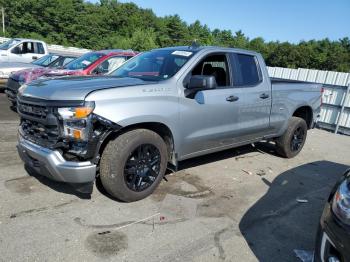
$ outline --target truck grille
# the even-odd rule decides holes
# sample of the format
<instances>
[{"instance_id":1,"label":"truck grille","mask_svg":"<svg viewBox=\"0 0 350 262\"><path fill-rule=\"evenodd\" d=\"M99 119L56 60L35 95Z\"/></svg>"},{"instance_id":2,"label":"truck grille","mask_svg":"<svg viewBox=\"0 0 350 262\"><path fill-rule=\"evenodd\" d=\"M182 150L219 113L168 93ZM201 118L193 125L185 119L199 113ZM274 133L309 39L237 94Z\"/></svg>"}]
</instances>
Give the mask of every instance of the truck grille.
<instances>
[{"instance_id":1,"label":"truck grille","mask_svg":"<svg viewBox=\"0 0 350 262\"><path fill-rule=\"evenodd\" d=\"M58 126L46 126L38 122L33 121L31 120L23 119L21 123L21 127L22 135L24 135L26 139L30 140L30 141L45 147L52 148L58 141L59 135L59 131L57 127Z\"/></svg>"},{"instance_id":2,"label":"truck grille","mask_svg":"<svg viewBox=\"0 0 350 262\"><path fill-rule=\"evenodd\" d=\"M49 112L49 109L43 106L29 104L21 102L17 104L17 110L21 113L25 115L26 115L39 118L44 120Z\"/></svg>"},{"instance_id":3,"label":"truck grille","mask_svg":"<svg viewBox=\"0 0 350 262\"><path fill-rule=\"evenodd\" d=\"M11 90L12 93L17 94L17 92L20 86L19 82L10 77L8 80L7 85L7 89Z\"/></svg>"},{"instance_id":4,"label":"truck grille","mask_svg":"<svg viewBox=\"0 0 350 262\"><path fill-rule=\"evenodd\" d=\"M17 110L21 117L20 132L22 136L26 139L32 142L45 147L52 148L58 143L60 135L59 128L59 121L57 117L54 112L55 108L22 101L23 100L17 100Z\"/></svg>"}]
</instances>

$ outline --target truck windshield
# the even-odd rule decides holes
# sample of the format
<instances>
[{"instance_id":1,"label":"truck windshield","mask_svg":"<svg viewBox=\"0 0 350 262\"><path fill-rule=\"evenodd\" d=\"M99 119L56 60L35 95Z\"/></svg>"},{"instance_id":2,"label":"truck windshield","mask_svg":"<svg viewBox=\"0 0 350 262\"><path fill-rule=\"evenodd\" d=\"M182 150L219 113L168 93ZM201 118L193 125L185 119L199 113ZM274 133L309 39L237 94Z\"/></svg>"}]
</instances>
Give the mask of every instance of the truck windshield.
<instances>
[{"instance_id":1,"label":"truck windshield","mask_svg":"<svg viewBox=\"0 0 350 262\"><path fill-rule=\"evenodd\" d=\"M137 78L148 81L159 81L168 79L177 73L188 60L192 57L195 52L191 51L175 50L155 50L153 51L145 52L131 59L125 63L120 67L111 73L110 75L120 77L130 77Z\"/></svg>"},{"instance_id":2,"label":"truck windshield","mask_svg":"<svg viewBox=\"0 0 350 262\"><path fill-rule=\"evenodd\" d=\"M19 41L21 40L12 39L0 45L0 49L3 50L7 50L13 46L21 42Z\"/></svg>"},{"instance_id":3,"label":"truck windshield","mask_svg":"<svg viewBox=\"0 0 350 262\"><path fill-rule=\"evenodd\" d=\"M64 69L73 70L83 70L87 68L88 66L96 61L100 58L104 56L104 54L103 53L91 52L93 53L89 53L85 54L69 63L64 67Z\"/></svg>"},{"instance_id":4,"label":"truck windshield","mask_svg":"<svg viewBox=\"0 0 350 262\"><path fill-rule=\"evenodd\" d=\"M59 56L57 55L51 54L47 54L49 55L46 55L32 62L32 64L33 64L46 67L47 66L51 63L57 59L58 59Z\"/></svg>"}]
</instances>

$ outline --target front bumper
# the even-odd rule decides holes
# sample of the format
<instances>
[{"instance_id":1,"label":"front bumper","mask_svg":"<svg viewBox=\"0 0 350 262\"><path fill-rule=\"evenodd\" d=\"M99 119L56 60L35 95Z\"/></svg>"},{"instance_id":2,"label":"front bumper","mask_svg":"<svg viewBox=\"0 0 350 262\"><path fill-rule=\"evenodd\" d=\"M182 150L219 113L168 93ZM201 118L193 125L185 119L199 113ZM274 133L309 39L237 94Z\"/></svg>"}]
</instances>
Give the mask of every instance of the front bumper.
<instances>
[{"instance_id":1,"label":"front bumper","mask_svg":"<svg viewBox=\"0 0 350 262\"><path fill-rule=\"evenodd\" d=\"M52 150L42 147L24 139L20 134L19 136L19 141L17 146L18 152L21 158L25 163L31 167L38 173L53 180L57 181L70 183L74 184L87 183L95 181L96 171L96 165L88 161L80 162L66 161L62 156L57 150Z\"/></svg>"},{"instance_id":2,"label":"front bumper","mask_svg":"<svg viewBox=\"0 0 350 262\"><path fill-rule=\"evenodd\" d=\"M350 229L346 226L341 224L341 222L336 218L331 210L330 203L327 203L322 215L319 228L317 235L315 253L315 262L328 262L330 257L336 258L342 262L346 262L350 261Z\"/></svg>"},{"instance_id":3,"label":"front bumper","mask_svg":"<svg viewBox=\"0 0 350 262\"><path fill-rule=\"evenodd\" d=\"M14 104L16 104L16 95L11 89L5 88L5 93L10 101Z\"/></svg>"}]
</instances>

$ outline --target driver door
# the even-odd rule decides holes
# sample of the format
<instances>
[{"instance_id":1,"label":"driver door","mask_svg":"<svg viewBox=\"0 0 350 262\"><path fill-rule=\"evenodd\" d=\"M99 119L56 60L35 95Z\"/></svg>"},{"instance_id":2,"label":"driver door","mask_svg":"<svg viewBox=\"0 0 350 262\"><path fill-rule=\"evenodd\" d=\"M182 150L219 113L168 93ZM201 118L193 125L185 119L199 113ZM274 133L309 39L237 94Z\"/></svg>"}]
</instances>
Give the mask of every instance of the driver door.
<instances>
[{"instance_id":1,"label":"driver door","mask_svg":"<svg viewBox=\"0 0 350 262\"><path fill-rule=\"evenodd\" d=\"M209 90L197 91L193 97L184 95L180 100L180 123L182 134L182 141L181 146L180 159L189 157L199 155L203 152L212 150L226 146L229 140L232 144L234 125L238 124L239 112L238 108L240 102L234 97L234 88L232 84L230 69L230 57L228 53L215 53L207 56L194 67L188 77L189 78L193 75L199 75L214 76L217 83L217 88Z\"/></svg>"},{"instance_id":2,"label":"driver door","mask_svg":"<svg viewBox=\"0 0 350 262\"><path fill-rule=\"evenodd\" d=\"M25 41L27 42L22 42L16 46L11 49L9 56L9 61L12 62L22 62L29 63L39 58L38 54L35 53L35 49L34 45L35 43Z\"/></svg>"}]
</instances>

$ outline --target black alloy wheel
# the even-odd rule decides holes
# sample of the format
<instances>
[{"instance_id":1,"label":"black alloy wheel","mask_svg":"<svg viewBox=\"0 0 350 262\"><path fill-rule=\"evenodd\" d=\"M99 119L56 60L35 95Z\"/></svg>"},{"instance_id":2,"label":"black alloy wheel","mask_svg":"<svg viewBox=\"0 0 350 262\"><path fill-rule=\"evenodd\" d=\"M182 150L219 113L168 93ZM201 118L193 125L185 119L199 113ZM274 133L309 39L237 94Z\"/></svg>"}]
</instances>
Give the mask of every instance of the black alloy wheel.
<instances>
[{"instance_id":1,"label":"black alloy wheel","mask_svg":"<svg viewBox=\"0 0 350 262\"><path fill-rule=\"evenodd\" d=\"M300 151L299 150L302 145L304 141L304 139L305 133L303 128L302 127L298 127L294 132L291 140L290 147L291 151L294 152Z\"/></svg>"},{"instance_id":2,"label":"black alloy wheel","mask_svg":"<svg viewBox=\"0 0 350 262\"><path fill-rule=\"evenodd\" d=\"M161 157L159 150L153 145L149 144L142 144L137 147L129 156L125 164L124 169L124 179L127 186L130 190L138 192L144 191L146 189L151 186L159 175L160 171Z\"/></svg>"}]
</instances>

